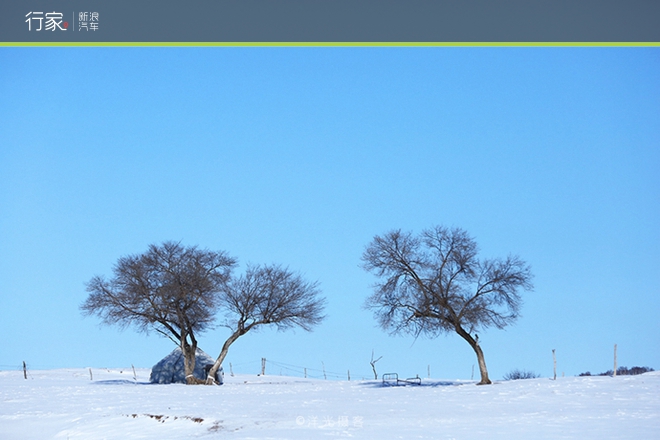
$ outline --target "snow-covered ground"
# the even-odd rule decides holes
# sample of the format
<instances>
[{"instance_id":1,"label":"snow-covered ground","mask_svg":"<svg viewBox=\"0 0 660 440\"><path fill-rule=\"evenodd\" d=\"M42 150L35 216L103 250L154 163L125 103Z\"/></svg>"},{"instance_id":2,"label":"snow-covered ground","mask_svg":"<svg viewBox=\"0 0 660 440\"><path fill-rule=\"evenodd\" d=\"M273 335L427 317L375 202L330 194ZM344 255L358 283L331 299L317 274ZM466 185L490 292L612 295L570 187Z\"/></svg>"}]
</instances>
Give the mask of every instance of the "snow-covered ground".
<instances>
[{"instance_id":1,"label":"snow-covered ground","mask_svg":"<svg viewBox=\"0 0 660 440\"><path fill-rule=\"evenodd\" d=\"M181 439L185 438L280 439L350 438L363 439L549 439L568 438L591 439L660 439L660 371L637 376L603 377L575 377L510 381L482 387L467 382L424 379L421 386L387 387L376 381L328 381L277 376L227 376L224 386L148 385L149 369L138 369L136 379L131 368L124 370L92 369L93 381L87 369L66 369L29 372L28 380L24 380L22 371L0 371L0 439Z\"/></svg>"}]
</instances>

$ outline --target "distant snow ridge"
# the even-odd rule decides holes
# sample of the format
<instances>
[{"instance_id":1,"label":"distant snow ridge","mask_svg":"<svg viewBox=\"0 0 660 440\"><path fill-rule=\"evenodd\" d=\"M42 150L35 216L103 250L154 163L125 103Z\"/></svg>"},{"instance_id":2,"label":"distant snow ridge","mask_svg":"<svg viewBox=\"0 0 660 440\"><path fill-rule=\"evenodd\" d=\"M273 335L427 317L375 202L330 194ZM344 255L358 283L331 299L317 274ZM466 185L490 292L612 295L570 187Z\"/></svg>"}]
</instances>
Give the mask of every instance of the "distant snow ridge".
<instances>
[{"instance_id":1,"label":"distant snow ridge","mask_svg":"<svg viewBox=\"0 0 660 440\"><path fill-rule=\"evenodd\" d=\"M151 368L150 383L166 384L175 383L186 383L182 350L178 347ZM214 364L215 360L202 350L197 347L196 356L196 361L193 374L197 379L206 380L208 370ZM215 379L219 384L223 384L223 378L224 374L221 367L216 375Z\"/></svg>"}]
</instances>

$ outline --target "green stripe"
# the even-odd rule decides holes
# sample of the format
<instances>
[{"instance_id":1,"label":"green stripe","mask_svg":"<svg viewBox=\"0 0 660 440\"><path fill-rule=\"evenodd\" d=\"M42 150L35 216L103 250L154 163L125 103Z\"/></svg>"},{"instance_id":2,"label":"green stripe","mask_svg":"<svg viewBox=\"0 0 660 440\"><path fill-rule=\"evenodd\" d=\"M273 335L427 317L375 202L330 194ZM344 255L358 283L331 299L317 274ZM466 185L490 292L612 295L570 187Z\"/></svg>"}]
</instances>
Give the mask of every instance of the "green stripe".
<instances>
[{"instance_id":1,"label":"green stripe","mask_svg":"<svg viewBox=\"0 0 660 440\"><path fill-rule=\"evenodd\" d=\"M0 42L0 47L128 47L660 47L660 42Z\"/></svg>"}]
</instances>

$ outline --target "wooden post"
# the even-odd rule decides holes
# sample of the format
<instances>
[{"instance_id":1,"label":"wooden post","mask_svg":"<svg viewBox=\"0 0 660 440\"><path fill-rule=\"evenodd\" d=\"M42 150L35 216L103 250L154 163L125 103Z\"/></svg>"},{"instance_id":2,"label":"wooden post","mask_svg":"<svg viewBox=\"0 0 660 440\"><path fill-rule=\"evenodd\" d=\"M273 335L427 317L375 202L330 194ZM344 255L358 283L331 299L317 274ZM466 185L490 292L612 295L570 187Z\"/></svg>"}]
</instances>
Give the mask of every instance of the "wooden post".
<instances>
[{"instance_id":1,"label":"wooden post","mask_svg":"<svg viewBox=\"0 0 660 440\"><path fill-rule=\"evenodd\" d=\"M232 366L231 362L229 363L230 369L230 376L232 376L233 378L234 375Z\"/></svg>"},{"instance_id":2,"label":"wooden post","mask_svg":"<svg viewBox=\"0 0 660 440\"><path fill-rule=\"evenodd\" d=\"M90 369L89 367L90 381L93 381L93 376L91 367Z\"/></svg>"},{"instance_id":3,"label":"wooden post","mask_svg":"<svg viewBox=\"0 0 660 440\"><path fill-rule=\"evenodd\" d=\"M262 363L261 374L262 376L265 375L266 362L266 358L262 358Z\"/></svg>"},{"instance_id":4,"label":"wooden post","mask_svg":"<svg viewBox=\"0 0 660 440\"><path fill-rule=\"evenodd\" d=\"M134 376L134 380L137 381L136 371L134 366L135 365L131 364Z\"/></svg>"},{"instance_id":5,"label":"wooden post","mask_svg":"<svg viewBox=\"0 0 660 440\"><path fill-rule=\"evenodd\" d=\"M555 349L552 349L553 359L553 380L556 380L557 375L556 372L556 358Z\"/></svg>"},{"instance_id":6,"label":"wooden post","mask_svg":"<svg viewBox=\"0 0 660 440\"><path fill-rule=\"evenodd\" d=\"M23 367L24 379L28 380L27 379L27 374L26 363L27 362L23 361Z\"/></svg>"},{"instance_id":7,"label":"wooden post","mask_svg":"<svg viewBox=\"0 0 660 440\"><path fill-rule=\"evenodd\" d=\"M617 344L614 344L614 362L613 377L616 377L617 373Z\"/></svg>"},{"instance_id":8,"label":"wooden post","mask_svg":"<svg viewBox=\"0 0 660 440\"><path fill-rule=\"evenodd\" d=\"M350 370L348 370L348 381L350 381L351 380L350 375Z\"/></svg>"}]
</instances>

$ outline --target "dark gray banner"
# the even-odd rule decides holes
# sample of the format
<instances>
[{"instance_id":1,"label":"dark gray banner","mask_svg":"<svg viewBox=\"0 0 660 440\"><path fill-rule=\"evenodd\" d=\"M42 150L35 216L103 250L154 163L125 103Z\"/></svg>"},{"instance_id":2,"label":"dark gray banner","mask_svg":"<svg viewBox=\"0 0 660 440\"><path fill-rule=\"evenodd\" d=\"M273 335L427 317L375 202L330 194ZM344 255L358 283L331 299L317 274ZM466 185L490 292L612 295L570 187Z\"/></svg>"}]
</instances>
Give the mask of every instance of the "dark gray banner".
<instances>
[{"instance_id":1,"label":"dark gray banner","mask_svg":"<svg viewBox=\"0 0 660 440\"><path fill-rule=\"evenodd\" d=\"M652 0L433 0L175 0L155 1L133 0L3 0L0 9L0 42L213 42L217 43L264 42L448 42L660 42L660 1Z\"/></svg>"}]
</instances>

